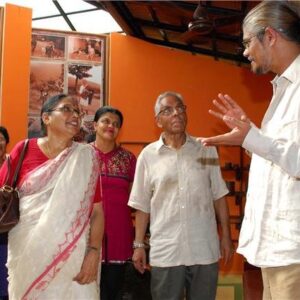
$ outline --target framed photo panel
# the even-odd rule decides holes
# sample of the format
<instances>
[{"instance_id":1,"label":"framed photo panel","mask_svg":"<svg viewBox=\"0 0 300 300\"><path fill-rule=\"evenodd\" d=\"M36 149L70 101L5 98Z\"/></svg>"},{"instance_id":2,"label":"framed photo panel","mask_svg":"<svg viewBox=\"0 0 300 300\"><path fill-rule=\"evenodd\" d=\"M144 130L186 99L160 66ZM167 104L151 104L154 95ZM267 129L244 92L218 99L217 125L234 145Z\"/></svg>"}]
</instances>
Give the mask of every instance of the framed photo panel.
<instances>
[{"instance_id":1,"label":"framed photo panel","mask_svg":"<svg viewBox=\"0 0 300 300\"><path fill-rule=\"evenodd\" d=\"M33 33L32 35L31 44L31 55L32 57L49 59L49 58L54 59L64 59L65 57L65 37L63 36L59 36L44 34Z\"/></svg>"},{"instance_id":2,"label":"framed photo panel","mask_svg":"<svg viewBox=\"0 0 300 300\"><path fill-rule=\"evenodd\" d=\"M103 45L102 41L100 38L90 37L76 37L72 36L69 40L68 49L68 58L71 60L77 60L88 61L99 63L101 62L103 50L102 51Z\"/></svg>"},{"instance_id":3,"label":"framed photo panel","mask_svg":"<svg viewBox=\"0 0 300 300\"><path fill-rule=\"evenodd\" d=\"M80 134L76 139L80 141L84 141L88 135L93 132L93 118L97 109L106 103L105 94L107 83L106 69L107 55L107 36L103 35L93 35L70 32L61 32L38 29L32 29L31 54L30 85L28 120L28 138L41 136L40 113L43 104L50 97L56 94L62 93L70 95L76 99L84 115Z\"/></svg>"}]
</instances>

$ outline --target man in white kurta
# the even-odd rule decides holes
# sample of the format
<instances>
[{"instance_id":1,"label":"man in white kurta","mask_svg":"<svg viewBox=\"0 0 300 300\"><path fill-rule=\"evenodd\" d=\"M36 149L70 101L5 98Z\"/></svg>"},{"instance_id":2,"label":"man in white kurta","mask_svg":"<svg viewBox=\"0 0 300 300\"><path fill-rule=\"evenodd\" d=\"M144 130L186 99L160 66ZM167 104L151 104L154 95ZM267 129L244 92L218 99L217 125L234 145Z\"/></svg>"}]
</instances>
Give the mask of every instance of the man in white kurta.
<instances>
[{"instance_id":1,"label":"man in white kurta","mask_svg":"<svg viewBox=\"0 0 300 300\"><path fill-rule=\"evenodd\" d=\"M228 212L225 199L223 197L228 191L220 171L216 149L212 147L204 147L185 132L187 118L184 104L180 95L170 92L161 95L158 99L156 116L158 124L164 131L159 140L145 147L138 158L135 176L129 202L130 206L138 210L136 220L136 236L134 246L135 250L133 260L136 268L142 273L145 266L144 246L143 242L148 218L150 216L150 263L152 267L151 290L153 299L160 300L182 299L184 290L186 287L186 299L215 299L218 270L217 263L220 257L220 248L215 213L219 217L223 231L221 247L224 257L227 261L231 255L231 247Z\"/></svg>"},{"instance_id":2,"label":"man in white kurta","mask_svg":"<svg viewBox=\"0 0 300 300\"><path fill-rule=\"evenodd\" d=\"M238 252L244 255L251 264L261 267L262 271L264 287L264 299L281 300L291 300L300 299L300 203L299 199L300 191L300 16L300 2L269 1L263 2L253 9L246 17L243 25L245 50L244 55L250 60L252 71L259 74L271 71L277 75L272 82L273 88L273 97L259 129L251 123L243 110L227 95L219 95L221 102L214 102L221 112L211 112L216 116L221 117L232 130L228 134L201 140L206 145L215 145L222 144L241 145L252 154L245 214L240 235Z\"/></svg>"}]
</instances>

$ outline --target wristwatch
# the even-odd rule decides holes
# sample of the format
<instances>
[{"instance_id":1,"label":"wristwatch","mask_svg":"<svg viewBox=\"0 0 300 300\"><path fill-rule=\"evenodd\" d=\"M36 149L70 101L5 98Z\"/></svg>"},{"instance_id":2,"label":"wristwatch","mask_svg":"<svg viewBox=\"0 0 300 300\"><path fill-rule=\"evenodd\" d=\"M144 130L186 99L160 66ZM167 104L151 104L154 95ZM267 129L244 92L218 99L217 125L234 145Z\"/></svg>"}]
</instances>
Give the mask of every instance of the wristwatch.
<instances>
[{"instance_id":1,"label":"wristwatch","mask_svg":"<svg viewBox=\"0 0 300 300\"><path fill-rule=\"evenodd\" d=\"M135 241L133 243L133 249L141 248L145 248L145 244L143 242L139 242Z\"/></svg>"}]
</instances>

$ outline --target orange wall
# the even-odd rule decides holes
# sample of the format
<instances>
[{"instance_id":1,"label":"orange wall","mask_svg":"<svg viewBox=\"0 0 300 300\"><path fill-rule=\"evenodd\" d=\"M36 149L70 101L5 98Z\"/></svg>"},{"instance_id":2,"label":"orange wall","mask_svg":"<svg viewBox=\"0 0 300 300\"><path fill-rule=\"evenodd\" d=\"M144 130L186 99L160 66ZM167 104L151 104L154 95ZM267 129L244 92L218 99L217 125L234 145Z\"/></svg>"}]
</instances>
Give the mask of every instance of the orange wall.
<instances>
[{"instance_id":1,"label":"orange wall","mask_svg":"<svg viewBox=\"0 0 300 300\"><path fill-rule=\"evenodd\" d=\"M224 132L226 128L221 122L208 114L208 109L212 107L211 102L219 92L228 93L243 106L252 120L259 125L260 121L269 102L271 94L270 76L255 76L247 68L235 66L227 62L217 61L210 57L197 55L151 44L137 39L119 34L112 34L110 51L109 86L109 103L121 109L124 114L125 122L121 137L121 141L152 141L157 139L159 132L154 122L154 114L153 109L156 98L162 91L173 90L182 94L188 107L189 124L188 129L192 135L203 136Z\"/></svg>"},{"instance_id":2,"label":"orange wall","mask_svg":"<svg viewBox=\"0 0 300 300\"><path fill-rule=\"evenodd\" d=\"M31 9L6 4L4 12L3 40L2 49L1 69L2 75L1 79L0 100L0 124L8 128L11 139L9 147L11 149L15 143L27 136L27 116L28 106L29 84L30 62L31 21Z\"/></svg>"}]
</instances>

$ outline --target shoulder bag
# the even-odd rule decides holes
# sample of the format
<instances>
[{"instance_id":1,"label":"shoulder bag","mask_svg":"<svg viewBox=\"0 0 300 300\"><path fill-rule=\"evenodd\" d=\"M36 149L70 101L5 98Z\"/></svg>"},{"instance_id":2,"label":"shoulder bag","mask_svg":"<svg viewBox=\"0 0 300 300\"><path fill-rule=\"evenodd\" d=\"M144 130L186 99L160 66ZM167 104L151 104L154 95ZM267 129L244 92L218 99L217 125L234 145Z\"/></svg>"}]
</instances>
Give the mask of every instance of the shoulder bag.
<instances>
[{"instance_id":1,"label":"shoulder bag","mask_svg":"<svg viewBox=\"0 0 300 300\"><path fill-rule=\"evenodd\" d=\"M26 151L29 139L26 139L14 174L12 181L12 186L7 183L10 173L11 169L11 165L10 156L7 157L7 169L8 167L6 183L0 188L0 233L7 232L11 229L18 223L20 215L19 208L19 195L16 186L19 174Z\"/></svg>"}]
</instances>

